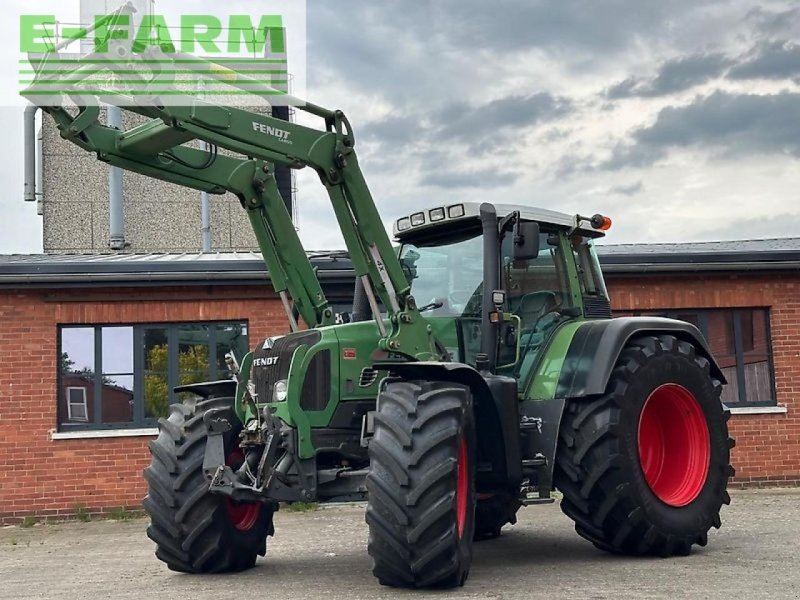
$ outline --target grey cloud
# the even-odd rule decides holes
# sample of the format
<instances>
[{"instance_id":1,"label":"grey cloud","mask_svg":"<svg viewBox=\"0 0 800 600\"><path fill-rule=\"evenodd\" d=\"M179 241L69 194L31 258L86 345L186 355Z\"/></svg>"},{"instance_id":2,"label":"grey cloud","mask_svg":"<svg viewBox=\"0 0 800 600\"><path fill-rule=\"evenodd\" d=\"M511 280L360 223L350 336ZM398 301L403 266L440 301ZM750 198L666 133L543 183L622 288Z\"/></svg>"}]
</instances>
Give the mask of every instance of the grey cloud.
<instances>
[{"instance_id":1,"label":"grey cloud","mask_svg":"<svg viewBox=\"0 0 800 600\"><path fill-rule=\"evenodd\" d=\"M761 7L756 7L747 13L746 20L752 23L758 33L771 35L782 34L796 28L800 25L800 7L795 7L781 11L774 11L766 10Z\"/></svg>"},{"instance_id":2,"label":"grey cloud","mask_svg":"<svg viewBox=\"0 0 800 600\"><path fill-rule=\"evenodd\" d=\"M648 79L629 78L613 86L605 94L610 99L617 99L635 96L648 97L664 96L685 90L704 83L723 74L732 61L724 55L718 53L706 54L699 53L693 55L672 59L661 64L655 77Z\"/></svg>"},{"instance_id":3,"label":"grey cloud","mask_svg":"<svg viewBox=\"0 0 800 600\"><path fill-rule=\"evenodd\" d=\"M363 87L368 82L379 82L383 92L412 104L425 94L475 90L476 61L495 61L499 68L510 53L543 50L561 63L585 70L589 65L603 63L631 49L644 38L673 36L675 15L689 18L702 8L691 0L641 0L634 5L628 0L608 0L604 2L588 2L584 0L562 0L558 2L522 0L438 0L434 2L409 2L405 0L335 3L311 0L308 4L309 72L312 85L333 79Z\"/></svg>"},{"instance_id":4,"label":"grey cloud","mask_svg":"<svg viewBox=\"0 0 800 600\"><path fill-rule=\"evenodd\" d=\"M695 147L721 150L724 155L773 154L788 154L800 157L800 94L787 92L771 95L736 95L723 92L716 92L708 96L698 98L687 106L665 108L660 111L654 124L636 130L632 135L633 143L618 146L610 159L601 165L605 169L648 166L665 155L669 149Z\"/></svg>"},{"instance_id":5,"label":"grey cloud","mask_svg":"<svg viewBox=\"0 0 800 600\"><path fill-rule=\"evenodd\" d=\"M517 173L494 169L481 169L468 171L435 171L424 175L420 183L424 185L443 188L498 188L513 184L521 176Z\"/></svg>"},{"instance_id":6,"label":"grey cloud","mask_svg":"<svg viewBox=\"0 0 800 600\"><path fill-rule=\"evenodd\" d=\"M477 151L484 144L494 145L500 140L505 140L507 135L563 115L572 107L568 100L545 93L524 96L510 96L485 103L469 104L464 102L450 103L436 110L431 119L425 119L424 112L416 116L391 116L381 121L374 121L363 126L359 135L387 142L410 142L428 135L431 140L461 143Z\"/></svg>"},{"instance_id":7,"label":"grey cloud","mask_svg":"<svg viewBox=\"0 0 800 600\"><path fill-rule=\"evenodd\" d=\"M356 132L357 135L389 143L407 143L412 139L419 136L424 132L424 128L419 118L408 116L391 116L381 121L375 121L367 123L360 127Z\"/></svg>"},{"instance_id":8,"label":"grey cloud","mask_svg":"<svg viewBox=\"0 0 800 600\"><path fill-rule=\"evenodd\" d=\"M611 187L608 191L609 194L617 195L632 196L636 195L644 190L644 183L640 180L630 184L624 184Z\"/></svg>"},{"instance_id":9,"label":"grey cloud","mask_svg":"<svg viewBox=\"0 0 800 600\"><path fill-rule=\"evenodd\" d=\"M727 223L721 223L719 227L700 232L696 237L701 240L742 239L765 239L779 237L797 236L797 232L800 231L800 214L788 214L787 213L769 216L760 216L743 219L737 219Z\"/></svg>"},{"instance_id":10,"label":"grey cloud","mask_svg":"<svg viewBox=\"0 0 800 600\"><path fill-rule=\"evenodd\" d=\"M787 79L800 76L800 44L788 41L778 40L759 44L748 56L744 61L729 70L727 77L735 80L750 79Z\"/></svg>"},{"instance_id":11,"label":"grey cloud","mask_svg":"<svg viewBox=\"0 0 800 600\"><path fill-rule=\"evenodd\" d=\"M436 122L440 124L436 132L441 139L455 139L472 143L495 136L504 131L518 131L543 121L547 121L562 115L570 109L570 103L567 99L555 97L546 92L525 96L509 96L482 105L470 106L463 104L450 104L439 110Z\"/></svg>"}]
</instances>

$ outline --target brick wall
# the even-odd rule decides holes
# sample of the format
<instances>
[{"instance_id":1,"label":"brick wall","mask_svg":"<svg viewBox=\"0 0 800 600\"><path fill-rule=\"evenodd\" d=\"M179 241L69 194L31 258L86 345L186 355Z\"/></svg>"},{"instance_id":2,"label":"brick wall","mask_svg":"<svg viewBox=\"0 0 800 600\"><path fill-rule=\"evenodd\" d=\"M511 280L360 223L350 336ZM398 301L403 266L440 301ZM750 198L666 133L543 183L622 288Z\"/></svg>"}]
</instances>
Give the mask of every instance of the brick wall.
<instances>
[{"instance_id":1,"label":"brick wall","mask_svg":"<svg viewBox=\"0 0 800 600\"><path fill-rule=\"evenodd\" d=\"M736 471L735 485L800 485L800 275L742 276L711 276L705 274L691 277L609 277L609 287L613 308L618 311L731 307L769 307L777 402L787 407L786 414L732 415L728 425L737 442L732 458Z\"/></svg>"},{"instance_id":2,"label":"brick wall","mask_svg":"<svg viewBox=\"0 0 800 600\"><path fill-rule=\"evenodd\" d=\"M56 428L57 362L57 324L100 324L248 320L250 342L287 330L280 303L261 287L222 288L210 286L178 289L116 288L112 290L32 291L0 291L0 454L4 468L0 470L0 521L14 522L32 513L45 518L73 514L78 506L97 513L121 506L137 509L145 492L142 470L149 464L148 437L51 440L48 434ZM621 311L676 308L769 307L770 312L778 403L788 406L787 414L732 416L729 426L738 443L733 454L737 485L800 485L800 402L797 398L800 388L800 276L669 278L629 278L613 276L609 282L614 308Z\"/></svg>"},{"instance_id":3,"label":"brick wall","mask_svg":"<svg viewBox=\"0 0 800 600\"><path fill-rule=\"evenodd\" d=\"M97 292L74 290L70 292L42 291L12 292L0 290L0 464L0 522L13 522L33 514L42 517L58 517L74 513L79 506L95 514L122 506L137 510L145 493L142 471L149 462L148 437L51 440L49 435L56 427L57 360L57 324L147 323L210 320L230 321L249 320L249 340L256 340L285 331L287 326L280 302L261 290L210 287L157 290L131 288Z\"/></svg>"}]
</instances>

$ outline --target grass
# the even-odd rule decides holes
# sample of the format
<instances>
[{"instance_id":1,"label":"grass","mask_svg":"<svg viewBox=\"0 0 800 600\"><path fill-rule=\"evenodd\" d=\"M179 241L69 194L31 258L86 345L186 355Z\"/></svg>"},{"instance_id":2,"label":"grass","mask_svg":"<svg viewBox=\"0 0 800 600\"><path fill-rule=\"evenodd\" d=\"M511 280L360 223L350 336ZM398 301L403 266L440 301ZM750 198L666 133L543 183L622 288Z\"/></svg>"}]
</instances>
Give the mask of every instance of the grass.
<instances>
[{"instance_id":1,"label":"grass","mask_svg":"<svg viewBox=\"0 0 800 600\"><path fill-rule=\"evenodd\" d=\"M78 521L83 522L87 522L91 521L91 516L87 508L77 504L74 508L75 512L75 517Z\"/></svg>"},{"instance_id":2,"label":"grass","mask_svg":"<svg viewBox=\"0 0 800 600\"><path fill-rule=\"evenodd\" d=\"M311 512L316 511L318 507L318 503L306 502L295 502L290 504L285 505L285 510L288 512Z\"/></svg>"},{"instance_id":3,"label":"grass","mask_svg":"<svg viewBox=\"0 0 800 600\"><path fill-rule=\"evenodd\" d=\"M37 521L36 517L30 516L25 516L19 525L22 528L29 528L34 526L37 522Z\"/></svg>"},{"instance_id":4,"label":"grass","mask_svg":"<svg viewBox=\"0 0 800 600\"><path fill-rule=\"evenodd\" d=\"M112 520L121 521L127 521L135 517L123 506L112 508L108 513L108 518Z\"/></svg>"}]
</instances>

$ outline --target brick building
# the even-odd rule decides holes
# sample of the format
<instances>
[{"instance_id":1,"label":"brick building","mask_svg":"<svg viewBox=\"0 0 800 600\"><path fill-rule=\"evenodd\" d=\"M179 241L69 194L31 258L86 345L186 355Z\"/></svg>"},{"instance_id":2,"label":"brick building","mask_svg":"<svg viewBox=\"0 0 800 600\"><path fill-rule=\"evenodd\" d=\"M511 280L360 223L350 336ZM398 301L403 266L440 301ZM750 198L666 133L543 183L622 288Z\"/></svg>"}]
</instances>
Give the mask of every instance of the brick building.
<instances>
[{"instance_id":1,"label":"brick building","mask_svg":"<svg viewBox=\"0 0 800 600\"><path fill-rule=\"evenodd\" d=\"M0 256L0 450L5 468L0 471L0 520L12 522L28 515L61 517L82 509L97 513L121 506L138 508L145 490L142 469L150 462L146 444L154 437L155 418L169 402L177 400L170 388L178 383L225 376L224 350L231 347L241 352L255 341L288 329L281 305L268 286L260 257L249 253L220 254ZM800 238L783 240L699 244L603 246L600 254L617 314L660 313L694 322L704 332L729 380L724 399L734 414L729 425L738 442L733 455L737 485L800 485L800 334ZM340 311L346 311L352 288L352 274L348 260L332 255L313 258L328 295Z\"/></svg>"}]
</instances>

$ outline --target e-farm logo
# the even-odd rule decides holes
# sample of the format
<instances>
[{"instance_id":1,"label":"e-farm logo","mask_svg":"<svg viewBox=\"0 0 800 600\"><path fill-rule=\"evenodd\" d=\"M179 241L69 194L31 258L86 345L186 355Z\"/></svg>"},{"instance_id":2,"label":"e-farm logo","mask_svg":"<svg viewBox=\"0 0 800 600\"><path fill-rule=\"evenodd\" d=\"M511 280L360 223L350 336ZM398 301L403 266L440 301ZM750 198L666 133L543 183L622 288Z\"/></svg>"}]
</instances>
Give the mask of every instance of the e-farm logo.
<instances>
[{"instance_id":1,"label":"e-farm logo","mask_svg":"<svg viewBox=\"0 0 800 600\"><path fill-rule=\"evenodd\" d=\"M281 104L281 97L289 97L289 75L287 55L287 25L285 17L277 11L270 14L251 15L238 13L225 15L192 14L172 15L155 13L149 0L132 0L113 12L88 15L83 5L81 23L67 23L54 14L20 14L20 83L22 95L39 104L60 103L66 95L76 104L99 102L112 96L116 105L127 97L132 105L154 100L164 104L188 104L200 97L233 97L232 104L262 104L266 95L270 104ZM264 6L261 0L253 6Z\"/></svg>"}]
</instances>

